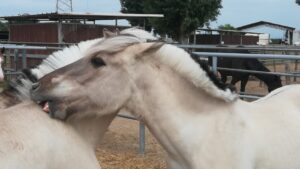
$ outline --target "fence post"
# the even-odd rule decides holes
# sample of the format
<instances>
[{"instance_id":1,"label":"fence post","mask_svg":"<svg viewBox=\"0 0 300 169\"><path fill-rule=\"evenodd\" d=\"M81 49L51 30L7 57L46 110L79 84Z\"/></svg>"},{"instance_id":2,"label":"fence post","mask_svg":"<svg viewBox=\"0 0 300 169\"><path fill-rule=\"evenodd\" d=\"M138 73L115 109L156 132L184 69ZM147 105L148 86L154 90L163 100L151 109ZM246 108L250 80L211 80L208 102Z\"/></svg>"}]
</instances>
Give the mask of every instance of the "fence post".
<instances>
[{"instance_id":1,"label":"fence post","mask_svg":"<svg viewBox=\"0 0 300 169\"><path fill-rule=\"evenodd\" d=\"M139 124L139 154L144 155L145 151L145 127L144 123L140 121Z\"/></svg>"},{"instance_id":2,"label":"fence post","mask_svg":"<svg viewBox=\"0 0 300 169\"><path fill-rule=\"evenodd\" d=\"M26 53L26 49L23 49L22 52L22 67L23 69L27 68L27 64Z\"/></svg>"},{"instance_id":3,"label":"fence post","mask_svg":"<svg viewBox=\"0 0 300 169\"><path fill-rule=\"evenodd\" d=\"M18 58L19 52L18 54L18 49L14 49L14 63L15 65L14 66L16 72L18 68Z\"/></svg>"},{"instance_id":4,"label":"fence post","mask_svg":"<svg viewBox=\"0 0 300 169\"><path fill-rule=\"evenodd\" d=\"M212 70L217 76L217 59L219 59L215 56L213 56L212 59Z\"/></svg>"}]
</instances>

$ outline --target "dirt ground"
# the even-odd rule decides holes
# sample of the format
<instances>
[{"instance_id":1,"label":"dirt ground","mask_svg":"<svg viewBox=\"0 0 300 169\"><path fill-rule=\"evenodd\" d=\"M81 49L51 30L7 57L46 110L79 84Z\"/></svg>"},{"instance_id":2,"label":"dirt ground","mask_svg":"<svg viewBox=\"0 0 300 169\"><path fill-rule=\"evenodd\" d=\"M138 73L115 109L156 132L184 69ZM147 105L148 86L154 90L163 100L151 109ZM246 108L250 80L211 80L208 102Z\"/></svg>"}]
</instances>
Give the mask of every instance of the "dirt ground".
<instances>
[{"instance_id":1,"label":"dirt ground","mask_svg":"<svg viewBox=\"0 0 300 169\"><path fill-rule=\"evenodd\" d=\"M105 136L102 142L99 146L96 152L98 158L100 162L103 169L166 169L165 157L166 155L164 151L161 147L149 132L147 129L146 134L146 152L144 156L138 154L138 137L139 125L138 121L130 120L118 117L113 122L110 126L108 131ZM267 94L267 89L265 85L257 80L253 79L248 82L246 88L246 92L252 93ZM276 72L284 72L284 66L276 66ZM294 82L292 77L288 83L300 83L300 78L297 79L298 82ZM285 77L281 77L283 85L287 83ZM239 83L235 86L239 89ZM273 67L269 66L272 71Z\"/></svg>"},{"instance_id":2,"label":"dirt ground","mask_svg":"<svg viewBox=\"0 0 300 169\"><path fill-rule=\"evenodd\" d=\"M99 160L103 169L166 169L165 158L165 153L161 147L149 132L150 131L146 130L146 151L145 155L138 155L138 142L139 122L134 120L126 119L119 117L117 117L112 123L102 142L97 149L96 153Z\"/></svg>"}]
</instances>

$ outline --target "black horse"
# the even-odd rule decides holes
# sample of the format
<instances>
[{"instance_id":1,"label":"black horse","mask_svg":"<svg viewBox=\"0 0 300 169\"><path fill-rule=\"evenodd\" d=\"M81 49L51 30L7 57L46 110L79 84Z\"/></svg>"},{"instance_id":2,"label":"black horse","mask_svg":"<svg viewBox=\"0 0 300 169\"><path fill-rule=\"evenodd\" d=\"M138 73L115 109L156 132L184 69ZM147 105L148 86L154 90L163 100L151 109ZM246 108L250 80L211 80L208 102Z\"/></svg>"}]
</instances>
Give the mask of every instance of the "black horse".
<instances>
[{"instance_id":1,"label":"black horse","mask_svg":"<svg viewBox=\"0 0 300 169\"><path fill-rule=\"evenodd\" d=\"M282 86L282 85L280 77L281 76L275 75L252 73L239 72L222 70L218 70L221 76L221 80L224 84L219 84L216 86L229 87L225 84L227 80L227 76L232 76L231 84L234 85L238 82L241 81L240 92L245 92L245 88L248 81L250 75L254 76L261 80L262 81L268 86L268 90L269 92L273 90ZM219 57L218 60L218 67L229 68L237 69L250 70L261 71L270 72L270 70L261 63L258 59L240 58L223 58ZM194 60L203 68L206 63L205 63L199 59L199 57L193 55ZM233 53L249 53L249 51L245 50L240 50L238 51L228 51L226 52ZM208 62L211 66L211 59L210 57ZM216 78L213 82L217 82ZM211 76L213 75L208 75Z\"/></svg>"},{"instance_id":2,"label":"black horse","mask_svg":"<svg viewBox=\"0 0 300 169\"><path fill-rule=\"evenodd\" d=\"M251 73L239 72L222 70L218 70L221 75L221 80L224 82L228 81L227 80L227 76L232 76L231 84L235 85L238 81L241 81L241 85L240 90L241 92L245 92L245 88L248 81L250 75L254 76L262 81L268 86L268 90L269 92L273 90L282 86L280 76L276 75L263 74L255 73ZM261 63L258 59L240 58L219 58L218 61L218 67L231 68L236 69L251 70L269 72L271 71Z\"/></svg>"}]
</instances>

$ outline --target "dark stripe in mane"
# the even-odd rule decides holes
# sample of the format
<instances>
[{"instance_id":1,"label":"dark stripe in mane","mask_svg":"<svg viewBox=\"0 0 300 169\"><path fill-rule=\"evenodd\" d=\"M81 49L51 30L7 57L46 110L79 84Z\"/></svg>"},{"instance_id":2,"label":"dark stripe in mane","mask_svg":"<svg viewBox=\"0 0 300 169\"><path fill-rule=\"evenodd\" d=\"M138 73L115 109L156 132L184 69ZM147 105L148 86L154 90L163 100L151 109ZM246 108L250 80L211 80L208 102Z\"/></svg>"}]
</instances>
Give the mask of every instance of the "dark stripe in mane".
<instances>
[{"instance_id":1,"label":"dark stripe in mane","mask_svg":"<svg viewBox=\"0 0 300 169\"><path fill-rule=\"evenodd\" d=\"M33 82L37 82L38 81L37 77L33 75L30 69L23 69L22 71L25 76L31 81Z\"/></svg>"},{"instance_id":2,"label":"dark stripe in mane","mask_svg":"<svg viewBox=\"0 0 300 169\"><path fill-rule=\"evenodd\" d=\"M193 55L191 55L191 56L195 62L199 64L200 67L204 70L211 81L220 89L224 90L224 92L227 88L228 89L233 92L236 92L236 89L234 85L223 83L210 69L207 62L206 62L202 60L197 56Z\"/></svg>"}]
</instances>

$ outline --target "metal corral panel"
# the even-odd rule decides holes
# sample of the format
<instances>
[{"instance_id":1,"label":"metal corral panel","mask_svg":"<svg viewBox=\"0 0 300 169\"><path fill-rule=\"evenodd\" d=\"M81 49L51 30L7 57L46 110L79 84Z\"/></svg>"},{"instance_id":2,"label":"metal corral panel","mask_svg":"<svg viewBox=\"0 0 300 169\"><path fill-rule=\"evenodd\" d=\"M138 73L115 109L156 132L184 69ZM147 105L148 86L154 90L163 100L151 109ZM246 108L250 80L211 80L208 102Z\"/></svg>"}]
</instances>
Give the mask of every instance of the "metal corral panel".
<instances>
[{"instance_id":1,"label":"metal corral panel","mask_svg":"<svg viewBox=\"0 0 300 169\"><path fill-rule=\"evenodd\" d=\"M115 26L107 25L96 25L78 24L63 24L62 28L63 38L63 42L68 43L77 43L81 41L98 38L103 36L103 29L105 28L111 30L115 30L116 27ZM119 27L117 28L121 30L129 27Z\"/></svg>"},{"instance_id":2,"label":"metal corral panel","mask_svg":"<svg viewBox=\"0 0 300 169\"><path fill-rule=\"evenodd\" d=\"M220 44L220 35L210 35L202 34L196 36L196 44ZM222 41L227 45L239 45L241 41L241 37L238 35L222 35ZM242 44L245 45L256 45L259 39L258 36L243 36L242 39ZM193 36L190 36L190 43L193 43Z\"/></svg>"},{"instance_id":3,"label":"metal corral panel","mask_svg":"<svg viewBox=\"0 0 300 169\"><path fill-rule=\"evenodd\" d=\"M28 24L11 24L10 27L10 35L9 40L12 42L32 42L51 43L57 43L58 41L58 34L57 23L32 23Z\"/></svg>"},{"instance_id":4,"label":"metal corral panel","mask_svg":"<svg viewBox=\"0 0 300 169\"><path fill-rule=\"evenodd\" d=\"M241 36L237 35L224 35L223 34L222 39L224 42L224 44L230 45L234 45L241 44ZM259 37L257 36L242 36L242 44L245 45L257 45L258 40L259 42Z\"/></svg>"}]
</instances>

